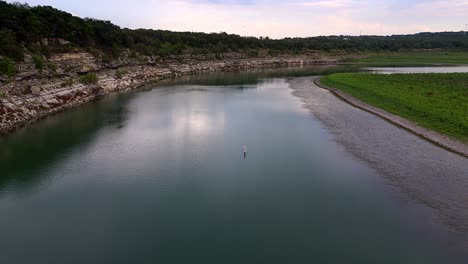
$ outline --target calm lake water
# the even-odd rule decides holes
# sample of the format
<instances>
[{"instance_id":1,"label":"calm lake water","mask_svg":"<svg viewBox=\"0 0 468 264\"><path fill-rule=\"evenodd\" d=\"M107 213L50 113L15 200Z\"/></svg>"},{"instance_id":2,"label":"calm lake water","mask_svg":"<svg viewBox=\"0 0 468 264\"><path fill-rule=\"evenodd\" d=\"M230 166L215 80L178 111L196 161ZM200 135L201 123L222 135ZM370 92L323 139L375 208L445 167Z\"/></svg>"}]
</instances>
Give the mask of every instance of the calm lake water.
<instances>
[{"instance_id":1,"label":"calm lake water","mask_svg":"<svg viewBox=\"0 0 468 264\"><path fill-rule=\"evenodd\" d=\"M272 71L256 73L219 74L194 76L131 94L115 95L54 116L0 139L0 238L0 263L155 263L160 260L168 263L467 263L467 259L449 228L435 220L429 207L415 202L381 176L380 172L348 152L334 140L334 135L293 95L288 83L293 77L321 74L330 70L326 67L306 70ZM246 144L248 149L247 157L243 157L242 148Z\"/></svg>"}]
</instances>

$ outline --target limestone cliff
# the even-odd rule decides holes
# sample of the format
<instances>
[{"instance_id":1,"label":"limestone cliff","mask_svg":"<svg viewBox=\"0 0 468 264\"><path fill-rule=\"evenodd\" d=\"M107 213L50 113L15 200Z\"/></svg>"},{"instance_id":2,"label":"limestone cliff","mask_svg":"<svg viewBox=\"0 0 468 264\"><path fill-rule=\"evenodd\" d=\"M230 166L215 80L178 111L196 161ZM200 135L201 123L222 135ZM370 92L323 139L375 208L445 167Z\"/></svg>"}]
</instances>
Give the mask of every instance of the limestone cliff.
<instances>
[{"instance_id":1,"label":"limestone cliff","mask_svg":"<svg viewBox=\"0 0 468 264\"><path fill-rule=\"evenodd\" d=\"M147 57L133 59L126 57L107 63L100 61L90 54L85 52L54 54L46 62L47 66L42 69L37 69L31 59L27 57L24 62L17 65L17 73L14 79L4 76L0 79L1 83L0 90L0 133L6 133L16 128L45 116L98 98L109 93L129 91L150 83L169 78L195 73L211 71L236 71L253 69L301 66L317 64L331 64L336 62L336 58L326 58L312 55L306 56L261 57L249 58L244 54L224 54L222 60L217 59L213 56L182 56L163 59ZM96 80L92 82L83 82L82 76L91 72L97 76Z\"/></svg>"}]
</instances>

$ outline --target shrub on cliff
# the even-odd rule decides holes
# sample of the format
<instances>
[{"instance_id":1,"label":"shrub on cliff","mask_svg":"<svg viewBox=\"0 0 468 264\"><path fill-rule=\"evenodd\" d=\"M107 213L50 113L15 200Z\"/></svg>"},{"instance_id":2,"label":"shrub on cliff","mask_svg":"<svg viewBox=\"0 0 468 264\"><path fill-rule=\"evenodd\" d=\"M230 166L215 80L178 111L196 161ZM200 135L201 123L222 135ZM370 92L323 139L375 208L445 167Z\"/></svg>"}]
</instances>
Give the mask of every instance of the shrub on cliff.
<instances>
[{"instance_id":1,"label":"shrub on cliff","mask_svg":"<svg viewBox=\"0 0 468 264\"><path fill-rule=\"evenodd\" d=\"M87 74L80 76L80 82L83 84L92 84L97 83L98 79L96 73L87 73Z\"/></svg>"},{"instance_id":2,"label":"shrub on cliff","mask_svg":"<svg viewBox=\"0 0 468 264\"><path fill-rule=\"evenodd\" d=\"M62 83L62 87L70 86L74 84L74 82L73 78L70 78L66 80Z\"/></svg>"},{"instance_id":3,"label":"shrub on cliff","mask_svg":"<svg viewBox=\"0 0 468 264\"><path fill-rule=\"evenodd\" d=\"M115 77L118 79L120 79L124 76L128 74L128 71L124 70L117 70L115 74Z\"/></svg>"},{"instance_id":4,"label":"shrub on cliff","mask_svg":"<svg viewBox=\"0 0 468 264\"><path fill-rule=\"evenodd\" d=\"M47 64L48 69L54 72L56 72L58 68L57 65L51 62Z\"/></svg>"},{"instance_id":5,"label":"shrub on cliff","mask_svg":"<svg viewBox=\"0 0 468 264\"><path fill-rule=\"evenodd\" d=\"M282 53L280 51L272 49L269 49L268 52L269 55L275 57L273 56L278 56Z\"/></svg>"},{"instance_id":6,"label":"shrub on cliff","mask_svg":"<svg viewBox=\"0 0 468 264\"><path fill-rule=\"evenodd\" d=\"M0 98L3 97L5 97L6 93L5 92L0 90Z\"/></svg>"},{"instance_id":7,"label":"shrub on cliff","mask_svg":"<svg viewBox=\"0 0 468 264\"><path fill-rule=\"evenodd\" d=\"M7 75L7 76L11 76L15 75L16 71L16 69L14 61L8 58L4 57L0 57L0 73Z\"/></svg>"},{"instance_id":8,"label":"shrub on cliff","mask_svg":"<svg viewBox=\"0 0 468 264\"><path fill-rule=\"evenodd\" d=\"M36 68L36 69L41 70L44 68L44 61L42 57L43 56L36 55L32 55L32 59Z\"/></svg>"}]
</instances>

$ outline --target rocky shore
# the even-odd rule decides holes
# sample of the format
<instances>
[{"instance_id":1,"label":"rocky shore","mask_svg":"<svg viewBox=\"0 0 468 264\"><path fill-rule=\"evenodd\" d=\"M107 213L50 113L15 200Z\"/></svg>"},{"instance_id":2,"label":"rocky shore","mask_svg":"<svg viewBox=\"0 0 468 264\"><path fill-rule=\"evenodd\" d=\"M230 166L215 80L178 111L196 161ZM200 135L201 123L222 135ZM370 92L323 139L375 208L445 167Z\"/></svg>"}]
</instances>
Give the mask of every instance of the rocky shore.
<instances>
[{"instance_id":1,"label":"rocky shore","mask_svg":"<svg viewBox=\"0 0 468 264\"><path fill-rule=\"evenodd\" d=\"M211 57L181 57L158 60L148 58L137 60L125 58L109 63L102 63L92 55L85 52L52 55L47 62L47 69L37 70L31 58L26 57L25 62L17 65L17 73L14 79L4 76L0 77L0 134L4 134L24 125L46 116L99 98L107 94L119 92L127 92L148 84L175 77L203 72L232 71L287 67L300 67L308 65L331 64L336 63L337 59L314 55L269 57L249 57L237 54L224 55L222 59ZM95 79L91 81L84 81L83 77L88 74L96 75Z\"/></svg>"}]
</instances>

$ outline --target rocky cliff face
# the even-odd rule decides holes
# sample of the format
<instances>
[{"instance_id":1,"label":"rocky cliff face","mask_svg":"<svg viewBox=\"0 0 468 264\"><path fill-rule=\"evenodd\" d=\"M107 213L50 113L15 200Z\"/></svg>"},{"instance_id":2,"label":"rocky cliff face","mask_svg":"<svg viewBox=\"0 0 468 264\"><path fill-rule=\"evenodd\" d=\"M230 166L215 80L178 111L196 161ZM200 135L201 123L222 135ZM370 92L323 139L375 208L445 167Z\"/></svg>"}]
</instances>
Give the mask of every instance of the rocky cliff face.
<instances>
[{"instance_id":1,"label":"rocky cliff face","mask_svg":"<svg viewBox=\"0 0 468 264\"><path fill-rule=\"evenodd\" d=\"M68 53L58 54L52 55L50 59L50 63L54 64L60 72L57 73L62 73L66 71L70 71L85 72L94 71L100 69L96 60L95 57L88 53L84 52L78 53Z\"/></svg>"},{"instance_id":2,"label":"rocky cliff face","mask_svg":"<svg viewBox=\"0 0 468 264\"><path fill-rule=\"evenodd\" d=\"M17 65L18 73L14 80L3 78L0 88L0 133L6 133L16 128L45 116L98 98L104 95L115 92L126 92L159 80L195 73L211 71L235 71L253 69L300 66L318 64L330 64L336 62L336 59L313 56L280 57L266 58L247 58L243 55L236 54L226 55L223 60L215 60L209 57L176 57L163 60L159 58L122 59L108 63L100 62L89 53L79 52L52 55L47 64L42 70L36 69L32 61L27 58L24 63ZM91 72L96 74L97 80L88 83L83 81L82 75Z\"/></svg>"}]
</instances>

